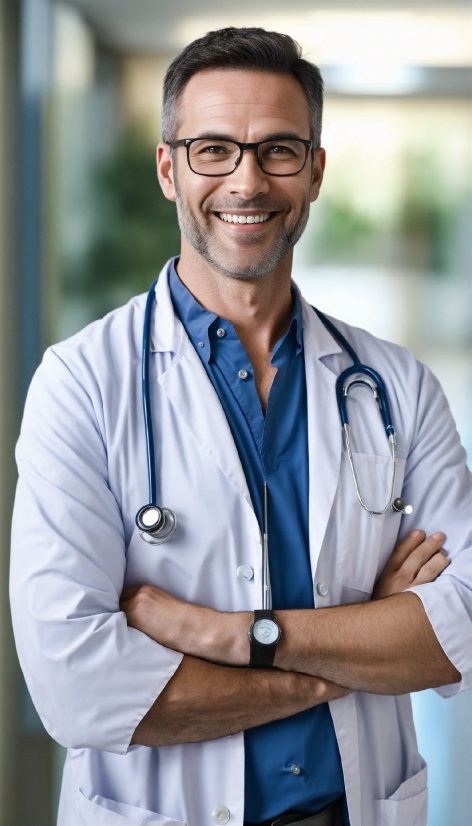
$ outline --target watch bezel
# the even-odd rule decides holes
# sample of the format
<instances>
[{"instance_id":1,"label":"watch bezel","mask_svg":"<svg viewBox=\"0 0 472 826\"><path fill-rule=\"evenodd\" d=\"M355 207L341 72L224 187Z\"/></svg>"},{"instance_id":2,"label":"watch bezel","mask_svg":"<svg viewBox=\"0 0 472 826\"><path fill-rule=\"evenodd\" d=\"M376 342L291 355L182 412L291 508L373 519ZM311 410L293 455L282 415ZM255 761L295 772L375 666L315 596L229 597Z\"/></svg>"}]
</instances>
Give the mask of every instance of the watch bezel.
<instances>
[{"instance_id":1,"label":"watch bezel","mask_svg":"<svg viewBox=\"0 0 472 826\"><path fill-rule=\"evenodd\" d=\"M282 631L280 627L276 621L272 618L268 617L259 617L257 620L253 621L249 627L248 632L248 636L250 641L259 646L263 647L265 649L277 646L280 640L282 635ZM263 642L257 639L254 635L254 628L256 624L261 622L269 622L273 624L276 628L278 633L277 635L277 639L271 642Z\"/></svg>"}]
</instances>

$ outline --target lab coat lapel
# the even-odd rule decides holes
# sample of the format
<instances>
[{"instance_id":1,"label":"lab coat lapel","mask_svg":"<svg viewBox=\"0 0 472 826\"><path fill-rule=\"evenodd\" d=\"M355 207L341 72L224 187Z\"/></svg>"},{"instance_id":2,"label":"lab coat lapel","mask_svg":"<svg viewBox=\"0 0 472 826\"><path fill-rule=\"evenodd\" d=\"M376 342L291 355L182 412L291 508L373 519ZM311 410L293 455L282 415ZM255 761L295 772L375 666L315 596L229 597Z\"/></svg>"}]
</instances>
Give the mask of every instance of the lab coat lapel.
<instances>
[{"instance_id":1,"label":"lab coat lapel","mask_svg":"<svg viewBox=\"0 0 472 826\"><path fill-rule=\"evenodd\" d=\"M229 425L217 394L199 358L192 345L182 324L175 314L168 284L168 265L161 272L156 289L157 306L154 315L154 321L151 340L153 352L172 352L176 354L167 369L158 376L158 382L167 394L172 404L183 422L201 447L212 459L252 508L252 504L245 476Z\"/></svg>"},{"instance_id":2,"label":"lab coat lapel","mask_svg":"<svg viewBox=\"0 0 472 826\"><path fill-rule=\"evenodd\" d=\"M310 553L312 572L314 577L319 556L332 506L338 485L342 447L342 435L335 393L336 375L321 362L321 358L342 351L308 303L302 300L303 310L304 345L307 392L309 465L309 521Z\"/></svg>"}]
</instances>

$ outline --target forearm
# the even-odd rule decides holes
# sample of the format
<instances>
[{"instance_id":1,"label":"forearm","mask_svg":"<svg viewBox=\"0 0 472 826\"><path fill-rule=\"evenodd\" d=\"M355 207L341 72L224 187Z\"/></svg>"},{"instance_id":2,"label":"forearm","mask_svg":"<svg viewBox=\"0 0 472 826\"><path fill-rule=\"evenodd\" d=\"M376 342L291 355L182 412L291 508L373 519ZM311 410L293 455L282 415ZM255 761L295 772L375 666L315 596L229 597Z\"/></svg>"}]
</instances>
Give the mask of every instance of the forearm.
<instances>
[{"instance_id":1,"label":"forearm","mask_svg":"<svg viewBox=\"0 0 472 826\"><path fill-rule=\"evenodd\" d=\"M185 656L174 675L135 730L131 743L147 746L163 746L181 743L207 741L236 733L275 720L291 716L308 708L346 694L344 690L311 676L275 670L271 671L221 666L191 657Z\"/></svg>"},{"instance_id":2,"label":"forearm","mask_svg":"<svg viewBox=\"0 0 472 826\"><path fill-rule=\"evenodd\" d=\"M457 682L461 676L445 654L438 641L419 598L414 593L403 593L372 602L321 609L275 611L274 617L282 629L282 637L276 652L274 664L279 669L318 676L349 689L382 694L400 694ZM180 636L184 651L206 659L229 665L247 665L249 658L249 645L247 630L253 615L248 612L230 614L201 609L192 618L202 620Z\"/></svg>"},{"instance_id":3,"label":"forearm","mask_svg":"<svg viewBox=\"0 0 472 826\"><path fill-rule=\"evenodd\" d=\"M397 546L376 586L371 602L323 609L276 611L275 617L282 629L282 637L275 656L275 664L279 669L318 676L349 689L384 694L399 694L457 682L462 677L446 656L437 639L420 599L413 593L404 592L411 586L433 581L450 564L440 547L445 535L439 532L425 539L423 531L415 530ZM254 615L250 612L230 613L184 602L159 589L145 585L125 592L121 603L130 624L164 645L191 656L228 666L245 666L249 661L248 629Z\"/></svg>"},{"instance_id":4,"label":"forearm","mask_svg":"<svg viewBox=\"0 0 472 826\"><path fill-rule=\"evenodd\" d=\"M275 616L282 628L283 636L276 653L275 664L282 669L314 674L349 688L378 694L400 694L457 682L461 676L445 654L438 641L419 598L414 593L404 593L374 602L307 611L276 612Z\"/></svg>"}]
</instances>

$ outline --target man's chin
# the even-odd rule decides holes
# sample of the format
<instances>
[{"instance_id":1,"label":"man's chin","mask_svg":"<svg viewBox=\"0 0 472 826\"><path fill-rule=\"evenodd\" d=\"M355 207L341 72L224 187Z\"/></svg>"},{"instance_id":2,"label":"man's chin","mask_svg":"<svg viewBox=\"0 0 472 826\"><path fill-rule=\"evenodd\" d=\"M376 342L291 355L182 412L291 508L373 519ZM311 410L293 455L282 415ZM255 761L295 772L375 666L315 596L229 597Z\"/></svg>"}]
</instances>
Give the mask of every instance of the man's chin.
<instances>
[{"instance_id":1,"label":"man's chin","mask_svg":"<svg viewBox=\"0 0 472 826\"><path fill-rule=\"evenodd\" d=\"M217 255L210 255L206 258L212 265L226 276L239 280L255 281L271 273L280 262L278 260L274 261L269 260L267 256L258 255L256 260L254 256L249 260L245 257Z\"/></svg>"}]
</instances>

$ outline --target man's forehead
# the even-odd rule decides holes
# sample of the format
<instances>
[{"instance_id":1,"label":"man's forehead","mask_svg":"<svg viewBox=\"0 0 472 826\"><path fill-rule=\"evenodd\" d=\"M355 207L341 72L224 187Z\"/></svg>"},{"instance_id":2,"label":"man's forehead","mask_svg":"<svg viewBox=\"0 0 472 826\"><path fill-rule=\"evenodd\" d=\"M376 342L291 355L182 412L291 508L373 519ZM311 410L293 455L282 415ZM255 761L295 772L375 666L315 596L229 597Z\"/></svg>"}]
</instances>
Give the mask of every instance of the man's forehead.
<instances>
[{"instance_id":1,"label":"man's forehead","mask_svg":"<svg viewBox=\"0 0 472 826\"><path fill-rule=\"evenodd\" d=\"M179 120L181 124L201 125L206 131L211 123L222 127L225 122L232 123L250 120L258 122L261 127L264 121L274 121L274 130L296 128L307 130L309 123L309 110L307 98L299 82L292 75L248 70L206 70L195 74L189 81L183 93L180 105Z\"/></svg>"}]
</instances>

